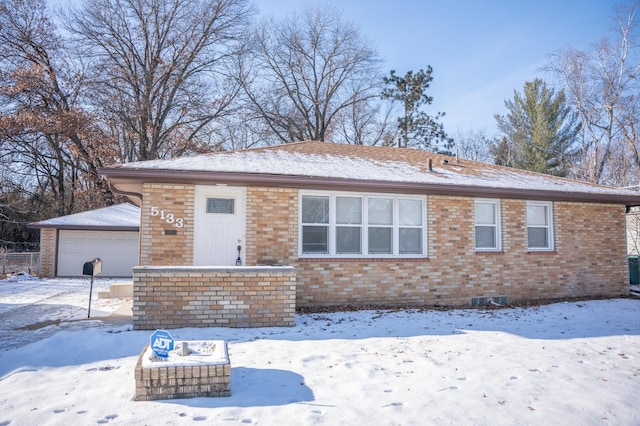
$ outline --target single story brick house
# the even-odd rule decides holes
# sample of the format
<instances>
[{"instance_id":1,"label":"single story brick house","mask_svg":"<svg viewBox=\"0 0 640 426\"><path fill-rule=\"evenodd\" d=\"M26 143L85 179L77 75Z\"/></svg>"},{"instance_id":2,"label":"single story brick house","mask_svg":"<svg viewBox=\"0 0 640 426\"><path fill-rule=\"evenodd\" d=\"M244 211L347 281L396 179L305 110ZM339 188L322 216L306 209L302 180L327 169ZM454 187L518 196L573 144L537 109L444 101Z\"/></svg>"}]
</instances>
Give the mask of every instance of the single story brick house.
<instances>
[{"instance_id":1,"label":"single story brick house","mask_svg":"<svg viewBox=\"0 0 640 426\"><path fill-rule=\"evenodd\" d=\"M134 268L134 326L139 328L224 325L229 326L292 325L295 308L368 304L396 306L472 305L570 297L619 296L628 294L628 268L625 237L625 210L640 203L637 193L411 149L334 144L319 142L301 142L270 147L110 166L101 170L116 191L125 194L141 205L140 267Z\"/></svg>"},{"instance_id":2,"label":"single story brick house","mask_svg":"<svg viewBox=\"0 0 640 426\"><path fill-rule=\"evenodd\" d=\"M138 262L140 211L138 206L128 203L123 203L117 205L53 218L28 224L29 228L40 229L40 276L45 277L61 276L65 277L82 276L84 262L99 258L103 261L101 277L132 277L132 269Z\"/></svg>"}]
</instances>

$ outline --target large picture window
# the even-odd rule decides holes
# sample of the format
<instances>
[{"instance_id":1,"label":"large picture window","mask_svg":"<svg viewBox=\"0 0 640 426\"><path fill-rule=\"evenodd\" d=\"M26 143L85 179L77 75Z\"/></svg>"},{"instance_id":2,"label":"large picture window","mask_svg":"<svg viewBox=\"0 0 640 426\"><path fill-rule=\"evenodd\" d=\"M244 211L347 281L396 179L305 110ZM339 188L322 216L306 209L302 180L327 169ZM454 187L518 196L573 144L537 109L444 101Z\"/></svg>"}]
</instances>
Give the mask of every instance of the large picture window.
<instances>
[{"instance_id":1,"label":"large picture window","mask_svg":"<svg viewBox=\"0 0 640 426\"><path fill-rule=\"evenodd\" d=\"M553 251L553 235L552 212L552 204L549 202L533 202L531 201L527 203L527 225L528 247L530 251Z\"/></svg>"},{"instance_id":2,"label":"large picture window","mask_svg":"<svg viewBox=\"0 0 640 426\"><path fill-rule=\"evenodd\" d=\"M479 199L475 201L475 246L477 251L501 251L500 221L500 201L491 199Z\"/></svg>"},{"instance_id":3,"label":"large picture window","mask_svg":"<svg viewBox=\"0 0 640 426\"><path fill-rule=\"evenodd\" d=\"M302 256L315 256L320 255L344 257L418 257L426 255L425 198L413 196L337 193L314 193L301 194L300 210L301 236L300 250Z\"/></svg>"}]
</instances>

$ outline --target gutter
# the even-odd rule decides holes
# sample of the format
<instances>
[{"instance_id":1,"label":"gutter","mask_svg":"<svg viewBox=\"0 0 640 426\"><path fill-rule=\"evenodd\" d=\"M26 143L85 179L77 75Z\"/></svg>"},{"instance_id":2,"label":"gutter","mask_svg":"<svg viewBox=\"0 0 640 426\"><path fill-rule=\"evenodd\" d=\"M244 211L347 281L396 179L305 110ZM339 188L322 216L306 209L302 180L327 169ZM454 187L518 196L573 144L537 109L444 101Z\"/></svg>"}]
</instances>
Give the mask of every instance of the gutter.
<instances>
[{"instance_id":1,"label":"gutter","mask_svg":"<svg viewBox=\"0 0 640 426\"><path fill-rule=\"evenodd\" d=\"M70 230L76 230L99 231L132 231L139 232L139 226L119 226L97 225L70 225L58 224L60 225L52 224L40 224L36 222L27 224L27 228L34 229L44 229L51 228L49 229Z\"/></svg>"},{"instance_id":2,"label":"gutter","mask_svg":"<svg viewBox=\"0 0 640 426\"><path fill-rule=\"evenodd\" d=\"M629 194L595 193L533 189L503 188L480 186L454 185L407 182L395 182L364 179L360 180L339 178L266 174L155 169L111 168L99 168L100 174L110 180L113 185L117 186L119 180L142 183L222 184L245 186L272 186L305 189L352 190L356 189L373 192L387 192L476 197L508 198L517 199L621 204L629 207L640 206L640 195ZM113 192L142 198L142 194L117 190Z\"/></svg>"}]
</instances>

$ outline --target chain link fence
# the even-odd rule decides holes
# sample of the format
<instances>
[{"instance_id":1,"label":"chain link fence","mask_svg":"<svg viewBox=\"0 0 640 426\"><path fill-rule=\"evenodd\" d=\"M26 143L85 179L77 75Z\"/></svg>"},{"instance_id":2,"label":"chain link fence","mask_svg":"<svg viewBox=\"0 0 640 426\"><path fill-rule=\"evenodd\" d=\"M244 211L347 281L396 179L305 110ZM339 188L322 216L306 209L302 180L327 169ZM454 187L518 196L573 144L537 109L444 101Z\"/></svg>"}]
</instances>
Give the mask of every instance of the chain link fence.
<instances>
[{"instance_id":1,"label":"chain link fence","mask_svg":"<svg viewBox=\"0 0 640 426\"><path fill-rule=\"evenodd\" d=\"M22 253L8 253L0 251L0 278L3 278L10 274L15 274L21 272L25 272L31 275L38 275L40 270L40 252Z\"/></svg>"}]
</instances>

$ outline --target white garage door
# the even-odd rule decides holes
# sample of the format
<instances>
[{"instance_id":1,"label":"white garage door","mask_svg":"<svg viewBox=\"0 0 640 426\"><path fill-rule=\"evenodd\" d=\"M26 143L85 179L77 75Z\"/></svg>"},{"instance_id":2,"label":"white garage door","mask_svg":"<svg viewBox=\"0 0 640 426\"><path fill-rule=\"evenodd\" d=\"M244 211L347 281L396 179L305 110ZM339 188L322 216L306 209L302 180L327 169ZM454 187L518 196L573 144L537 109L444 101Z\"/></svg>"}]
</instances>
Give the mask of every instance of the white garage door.
<instances>
[{"instance_id":1,"label":"white garage door","mask_svg":"<svg viewBox=\"0 0 640 426\"><path fill-rule=\"evenodd\" d=\"M97 276L108 277L132 277L132 267L138 264L138 231L88 231L60 230L58 244L58 259L57 276L81 276L84 262L98 258L102 259L102 272Z\"/></svg>"}]
</instances>

